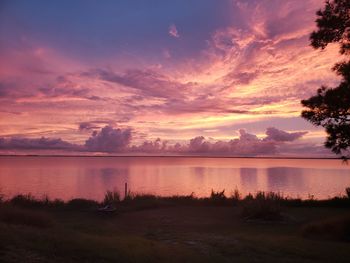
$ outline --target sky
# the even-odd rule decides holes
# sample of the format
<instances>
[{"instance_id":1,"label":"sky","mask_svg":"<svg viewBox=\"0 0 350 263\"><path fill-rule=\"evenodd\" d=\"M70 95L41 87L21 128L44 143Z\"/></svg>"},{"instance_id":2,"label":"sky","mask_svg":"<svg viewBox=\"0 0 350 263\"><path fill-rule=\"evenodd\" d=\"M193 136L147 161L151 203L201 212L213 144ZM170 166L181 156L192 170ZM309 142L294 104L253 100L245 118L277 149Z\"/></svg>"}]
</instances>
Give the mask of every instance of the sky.
<instances>
[{"instance_id":1,"label":"sky","mask_svg":"<svg viewBox=\"0 0 350 263\"><path fill-rule=\"evenodd\" d=\"M321 51L310 47L309 35L315 28L316 11L324 6L324 0L176 0L151 0L147 1L127 0L114 1L80 0L40 1L1 0L0 5L0 154L48 153L53 154L155 154L247 156L282 156L323 157L333 156L323 145L325 134L322 128L313 126L300 117L302 109L300 101L313 95L321 85L334 86L340 79L330 70L340 58L337 45L332 45Z\"/></svg>"}]
</instances>

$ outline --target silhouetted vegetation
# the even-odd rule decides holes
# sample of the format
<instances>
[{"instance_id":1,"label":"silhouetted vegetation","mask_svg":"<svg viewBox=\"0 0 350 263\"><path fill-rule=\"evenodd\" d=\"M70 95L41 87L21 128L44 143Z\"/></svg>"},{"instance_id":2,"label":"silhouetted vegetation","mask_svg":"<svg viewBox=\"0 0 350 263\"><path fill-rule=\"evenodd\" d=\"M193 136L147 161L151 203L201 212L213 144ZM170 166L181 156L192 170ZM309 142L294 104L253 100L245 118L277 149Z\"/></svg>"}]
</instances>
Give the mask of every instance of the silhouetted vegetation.
<instances>
[{"instance_id":1,"label":"silhouetted vegetation","mask_svg":"<svg viewBox=\"0 0 350 263\"><path fill-rule=\"evenodd\" d=\"M347 187L346 190L347 197L350 199L350 187Z\"/></svg>"},{"instance_id":2,"label":"silhouetted vegetation","mask_svg":"<svg viewBox=\"0 0 350 263\"><path fill-rule=\"evenodd\" d=\"M115 191L107 191L105 194L104 199L102 203L104 204L102 205L115 205L119 204L120 201L120 199L121 201L119 192Z\"/></svg>"},{"instance_id":3,"label":"silhouetted vegetation","mask_svg":"<svg viewBox=\"0 0 350 263\"><path fill-rule=\"evenodd\" d=\"M199 198L194 195L162 197L150 194L138 194L129 192L126 199L118 198L118 192L106 192L106 196L100 202L83 199L73 199L69 201L51 200L47 197L37 198L31 195L19 195L9 199L4 198L0 204L0 262L20 262L26 259L36 262L191 262L250 262L244 259L255 257L265 261L282 261L287 254L291 262L323 262L345 262L350 256L350 252L347 245L338 241L349 242L349 216L350 198L346 195L325 200L318 200L310 196L307 200L288 198L278 193L260 192L243 196L237 189L230 195L225 195L225 190L213 191L209 197ZM97 209L107 203L113 203L119 212L113 216L102 216ZM328 241L315 243L313 239ZM210 252L205 254L200 251Z\"/></svg>"},{"instance_id":4,"label":"silhouetted vegetation","mask_svg":"<svg viewBox=\"0 0 350 263\"><path fill-rule=\"evenodd\" d=\"M249 218L259 217L263 218L279 214L281 207L350 207L350 187L345 189L346 195L331 198L322 200L318 200L311 196L306 199L286 197L279 193L269 192L264 192L260 191L255 194L250 193L244 197L237 189L229 196L225 196L225 190L219 191L212 190L209 197L196 197L193 192L189 195L161 196L150 194L133 193L129 191L127 195L124 199L120 199L120 194L116 191L107 191L102 201L91 200L80 198L72 199L68 201L63 201L59 199L50 200L46 195L42 198L37 198L30 194L19 194L7 200L3 198L0 203L9 204L20 207L29 208L38 208L43 207L82 210L92 210L105 205L112 205L116 207L121 211L124 211L153 208L167 206L181 205L200 206L239 206L242 210L242 216Z\"/></svg>"},{"instance_id":5,"label":"silhouetted vegetation","mask_svg":"<svg viewBox=\"0 0 350 263\"><path fill-rule=\"evenodd\" d=\"M310 109L302 111L302 116L315 125L324 127L328 135L325 144L326 147L331 149L335 154L341 154L344 159L349 158L350 136L350 61L346 60L335 65L333 69L342 79L339 85L334 88L323 86L317 91L317 95L301 102L303 106ZM316 49L325 49L329 43L340 43L340 53L347 56L350 56L350 1L346 0L334 0L332 1L326 1L324 9L317 12L318 17L316 21L318 30L312 33L310 37L312 46Z\"/></svg>"},{"instance_id":6,"label":"silhouetted vegetation","mask_svg":"<svg viewBox=\"0 0 350 263\"><path fill-rule=\"evenodd\" d=\"M240 212L242 217L247 220L282 220L281 209L281 205L283 198L281 195L271 192L267 193L263 192L257 192L254 196L250 194L240 202L241 212Z\"/></svg>"}]
</instances>

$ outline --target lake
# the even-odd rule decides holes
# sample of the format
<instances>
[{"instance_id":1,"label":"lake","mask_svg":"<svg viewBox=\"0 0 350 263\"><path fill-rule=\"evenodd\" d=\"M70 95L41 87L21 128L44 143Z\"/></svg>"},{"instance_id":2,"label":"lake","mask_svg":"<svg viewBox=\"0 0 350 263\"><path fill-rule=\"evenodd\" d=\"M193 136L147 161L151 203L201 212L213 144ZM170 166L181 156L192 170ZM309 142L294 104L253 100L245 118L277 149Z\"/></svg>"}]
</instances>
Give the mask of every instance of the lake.
<instances>
[{"instance_id":1,"label":"lake","mask_svg":"<svg viewBox=\"0 0 350 263\"><path fill-rule=\"evenodd\" d=\"M341 160L319 159L274 159L252 158L208 158L186 157L6 157L2 156L0 160L0 192L8 197L21 193L30 193L38 197L47 195L51 198L60 198L65 200L80 197L101 200L106 190L117 190L123 193L125 182L132 192L157 194L161 196L194 194L201 197L210 195L211 189L218 191L225 189L225 193L229 195L236 189L244 194L260 191L272 191L282 193L286 196L306 198L312 195L318 199L331 197L345 193L344 189L350 185L350 165L344 165Z\"/></svg>"}]
</instances>

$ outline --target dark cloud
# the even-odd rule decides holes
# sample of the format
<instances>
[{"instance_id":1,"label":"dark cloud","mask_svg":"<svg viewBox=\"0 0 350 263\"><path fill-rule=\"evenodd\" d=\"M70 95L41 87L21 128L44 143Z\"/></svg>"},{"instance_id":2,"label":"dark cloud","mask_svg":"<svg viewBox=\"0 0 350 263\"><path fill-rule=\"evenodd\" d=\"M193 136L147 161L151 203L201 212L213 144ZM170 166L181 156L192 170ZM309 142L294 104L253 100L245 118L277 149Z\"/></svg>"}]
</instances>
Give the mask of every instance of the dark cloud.
<instances>
[{"instance_id":1,"label":"dark cloud","mask_svg":"<svg viewBox=\"0 0 350 263\"><path fill-rule=\"evenodd\" d=\"M101 152L120 152L125 150L129 145L131 141L131 129L115 129L111 126L106 126L99 132L94 131L91 137L85 142L85 146L86 150L90 151Z\"/></svg>"},{"instance_id":2,"label":"dark cloud","mask_svg":"<svg viewBox=\"0 0 350 263\"><path fill-rule=\"evenodd\" d=\"M88 131L99 130L104 127L107 126L111 126L115 125L116 122L111 120L105 119L106 120L101 119L103 120L95 120L78 123L79 126L78 127L79 131Z\"/></svg>"},{"instance_id":3,"label":"dark cloud","mask_svg":"<svg viewBox=\"0 0 350 263\"><path fill-rule=\"evenodd\" d=\"M0 99L6 99L10 100L14 99L30 97L34 95L35 94L33 91L23 88L24 85L18 82L12 81L0 81Z\"/></svg>"},{"instance_id":4,"label":"dark cloud","mask_svg":"<svg viewBox=\"0 0 350 263\"><path fill-rule=\"evenodd\" d=\"M211 146L211 145L209 142L205 141L205 137L202 136L198 136L190 140L190 142L188 146L188 151L191 152L207 152L210 150Z\"/></svg>"},{"instance_id":5,"label":"dark cloud","mask_svg":"<svg viewBox=\"0 0 350 263\"><path fill-rule=\"evenodd\" d=\"M162 153L167 152L171 149L168 149L167 142L168 141L163 141L159 138L155 139L157 140L151 141L147 141L149 140L144 141L141 145L137 146L132 146L130 150L133 152L146 153Z\"/></svg>"},{"instance_id":6,"label":"dark cloud","mask_svg":"<svg viewBox=\"0 0 350 263\"><path fill-rule=\"evenodd\" d=\"M265 140L269 141L269 140L281 142L289 142L294 141L300 138L304 135L308 133L309 132L303 131L305 132L295 132L289 133L282 130L280 130L274 127L271 127L267 128L266 132L267 138L266 136Z\"/></svg>"},{"instance_id":7,"label":"dark cloud","mask_svg":"<svg viewBox=\"0 0 350 263\"><path fill-rule=\"evenodd\" d=\"M102 80L119 84L128 87L141 91L143 95L161 98L178 97L183 97L183 93L189 88L190 84L183 84L176 81L170 79L166 76L158 72L151 70L140 70L136 69L128 70L121 74L116 73L110 70L102 69L95 69L87 72L81 73L81 76L91 77L98 78Z\"/></svg>"},{"instance_id":8,"label":"dark cloud","mask_svg":"<svg viewBox=\"0 0 350 263\"><path fill-rule=\"evenodd\" d=\"M97 129L100 127L95 124L90 122L83 122L79 124L79 130L82 131L88 130L88 131L92 130Z\"/></svg>"},{"instance_id":9,"label":"dark cloud","mask_svg":"<svg viewBox=\"0 0 350 263\"><path fill-rule=\"evenodd\" d=\"M65 76L60 76L56 78L56 82L52 84L47 85L38 89L41 94L48 97L65 97L82 98L90 100L94 100L94 101L103 99L98 96L94 95L91 94L91 88L85 87L72 80L71 80L69 75Z\"/></svg>"},{"instance_id":10,"label":"dark cloud","mask_svg":"<svg viewBox=\"0 0 350 263\"><path fill-rule=\"evenodd\" d=\"M0 138L0 149L11 149L44 150L49 150L47 149L56 150L81 150L81 147L77 145L67 142L59 138L57 139L41 137L42 138Z\"/></svg>"}]
</instances>

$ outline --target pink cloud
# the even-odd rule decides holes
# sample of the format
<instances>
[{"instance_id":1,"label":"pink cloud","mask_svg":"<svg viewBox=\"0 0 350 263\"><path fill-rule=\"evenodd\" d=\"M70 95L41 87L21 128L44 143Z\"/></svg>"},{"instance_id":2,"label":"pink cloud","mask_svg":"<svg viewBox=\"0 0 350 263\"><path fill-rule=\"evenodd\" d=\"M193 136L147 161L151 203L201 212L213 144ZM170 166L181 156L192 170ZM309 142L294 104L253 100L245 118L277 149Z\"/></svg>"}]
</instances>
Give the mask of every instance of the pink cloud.
<instances>
[{"instance_id":1,"label":"pink cloud","mask_svg":"<svg viewBox=\"0 0 350 263\"><path fill-rule=\"evenodd\" d=\"M169 35L175 38L179 38L180 36L178 31L175 25L176 24L172 24L169 26L168 33Z\"/></svg>"},{"instance_id":2,"label":"pink cloud","mask_svg":"<svg viewBox=\"0 0 350 263\"><path fill-rule=\"evenodd\" d=\"M266 132L266 137L262 139L253 134L247 133L244 129L239 130L240 136L239 138L226 141L216 140L212 139L208 140L203 136L197 136L189 140L189 143L182 143L170 144L168 141L158 138L153 141L146 140L139 145L131 145L132 135L130 128L120 129L107 125L98 131L94 131L91 136L86 140L84 145L74 144L61 139L41 138L37 139L23 138L0 138L0 150L24 150L58 150L88 152L120 153L161 154L179 154L188 155L199 154L221 156L260 156L273 155L278 153L278 148L284 146L284 151L288 152L289 147L285 146L300 138L306 133L304 132L297 132L291 133L274 128L269 128Z\"/></svg>"}]
</instances>

